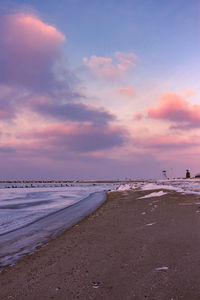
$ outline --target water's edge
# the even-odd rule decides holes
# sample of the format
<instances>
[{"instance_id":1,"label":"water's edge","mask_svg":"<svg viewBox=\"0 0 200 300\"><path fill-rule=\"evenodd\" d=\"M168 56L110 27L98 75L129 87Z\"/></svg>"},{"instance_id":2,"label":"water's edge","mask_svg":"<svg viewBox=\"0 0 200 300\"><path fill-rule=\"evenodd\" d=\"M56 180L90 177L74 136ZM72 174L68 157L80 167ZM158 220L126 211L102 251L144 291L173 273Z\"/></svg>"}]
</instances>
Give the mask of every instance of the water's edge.
<instances>
[{"instance_id":1,"label":"water's edge","mask_svg":"<svg viewBox=\"0 0 200 300\"><path fill-rule=\"evenodd\" d=\"M56 237L86 217L98 208L106 199L106 191L96 192L91 194L87 197L78 202L56 212L26 226L10 232L0 237L0 271L6 266L14 264L21 258L30 253L34 252L38 247L46 244L47 242Z\"/></svg>"}]
</instances>

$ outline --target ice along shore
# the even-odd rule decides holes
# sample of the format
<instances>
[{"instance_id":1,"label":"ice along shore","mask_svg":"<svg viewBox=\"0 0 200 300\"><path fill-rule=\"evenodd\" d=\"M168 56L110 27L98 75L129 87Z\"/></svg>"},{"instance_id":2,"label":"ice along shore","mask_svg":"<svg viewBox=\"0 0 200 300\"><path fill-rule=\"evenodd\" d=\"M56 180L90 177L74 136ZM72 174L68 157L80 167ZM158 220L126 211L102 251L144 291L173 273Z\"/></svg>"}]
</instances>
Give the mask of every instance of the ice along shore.
<instances>
[{"instance_id":1,"label":"ice along shore","mask_svg":"<svg viewBox=\"0 0 200 300\"><path fill-rule=\"evenodd\" d=\"M194 299L200 299L199 268L199 259L200 239L199 230L200 226L199 203L198 195L182 194L168 190L166 194L144 198L150 191L135 191L112 192L108 194L107 201L98 209L88 217L53 240L45 247L41 248L31 255L26 257L14 266L6 268L0 275L0 299L32 300L37 299L112 299Z\"/></svg>"}]
</instances>

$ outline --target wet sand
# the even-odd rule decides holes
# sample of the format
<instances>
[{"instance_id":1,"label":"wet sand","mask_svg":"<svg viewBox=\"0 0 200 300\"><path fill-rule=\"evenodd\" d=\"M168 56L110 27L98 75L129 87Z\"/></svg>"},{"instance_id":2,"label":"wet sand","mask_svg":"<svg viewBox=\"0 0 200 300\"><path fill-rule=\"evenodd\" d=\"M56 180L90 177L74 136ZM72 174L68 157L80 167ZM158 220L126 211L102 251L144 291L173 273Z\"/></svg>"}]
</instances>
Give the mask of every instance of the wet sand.
<instances>
[{"instance_id":1,"label":"wet sand","mask_svg":"<svg viewBox=\"0 0 200 300\"><path fill-rule=\"evenodd\" d=\"M7 267L0 275L0 300L12 299L21 300L42 300L51 299L62 300L85 299L125 300L132 299L165 300L191 300L200 299L200 197L195 195L182 195L178 193L169 191L165 196L142 199L137 198L154 191L126 192L109 192L107 201L91 215L36 252L26 257L12 267Z\"/></svg>"}]
</instances>

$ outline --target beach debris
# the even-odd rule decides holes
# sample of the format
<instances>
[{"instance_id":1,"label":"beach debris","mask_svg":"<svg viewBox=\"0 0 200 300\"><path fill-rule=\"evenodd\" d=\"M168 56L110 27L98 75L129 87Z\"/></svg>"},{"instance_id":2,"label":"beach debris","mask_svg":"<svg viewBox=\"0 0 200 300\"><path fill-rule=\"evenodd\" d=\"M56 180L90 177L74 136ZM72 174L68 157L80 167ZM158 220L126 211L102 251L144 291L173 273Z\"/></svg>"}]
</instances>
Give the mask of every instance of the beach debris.
<instances>
[{"instance_id":1,"label":"beach debris","mask_svg":"<svg viewBox=\"0 0 200 300\"><path fill-rule=\"evenodd\" d=\"M155 222L151 223L149 223L144 226L151 226L157 223Z\"/></svg>"},{"instance_id":2,"label":"beach debris","mask_svg":"<svg viewBox=\"0 0 200 300\"><path fill-rule=\"evenodd\" d=\"M95 288L95 289L99 288L100 284L100 282L92 282L93 288Z\"/></svg>"},{"instance_id":3,"label":"beach debris","mask_svg":"<svg viewBox=\"0 0 200 300\"><path fill-rule=\"evenodd\" d=\"M159 267L154 270L158 271L163 270L168 270L170 268L166 267Z\"/></svg>"},{"instance_id":4,"label":"beach debris","mask_svg":"<svg viewBox=\"0 0 200 300\"><path fill-rule=\"evenodd\" d=\"M56 291L59 291L61 288L60 287L56 287Z\"/></svg>"},{"instance_id":5,"label":"beach debris","mask_svg":"<svg viewBox=\"0 0 200 300\"><path fill-rule=\"evenodd\" d=\"M145 212L140 213L143 215L144 215L147 213Z\"/></svg>"}]
</instances>

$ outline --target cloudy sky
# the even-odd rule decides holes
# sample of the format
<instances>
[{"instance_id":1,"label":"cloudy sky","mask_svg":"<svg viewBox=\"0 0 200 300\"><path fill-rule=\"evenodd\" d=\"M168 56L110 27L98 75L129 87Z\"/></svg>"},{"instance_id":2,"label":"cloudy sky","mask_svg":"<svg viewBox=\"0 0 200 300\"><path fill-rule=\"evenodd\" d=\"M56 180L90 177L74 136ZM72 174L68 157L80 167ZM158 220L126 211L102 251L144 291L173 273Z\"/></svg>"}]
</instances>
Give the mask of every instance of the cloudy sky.
<instances>
[{"instance_id":1,"label":"cloudy sky","mask_svg":"<svg viewBox=\"0 0 200 300\"><path fill-rule=\"evenodd\" d=\"M184 176L187 168L194 174L200 171L200 62L199 58L200 48L200 3L196 0L159 1L153 0L42 0L1 0L0 5L0 156L1 173L0 179L52 179L88 179L159 178L163 169L167 170L169 176Z\"/></svg>"}]
</instances>

